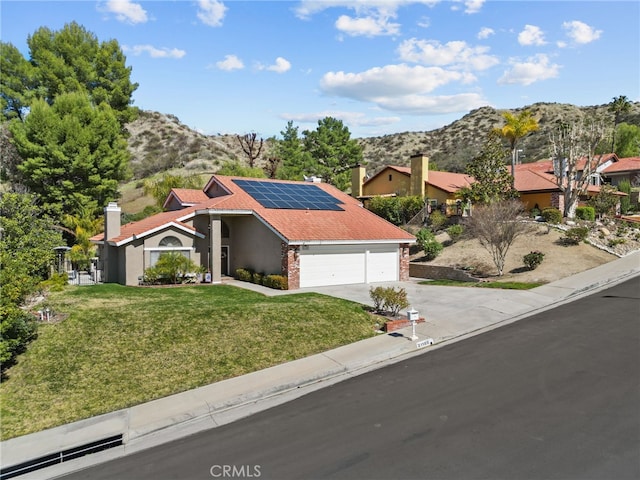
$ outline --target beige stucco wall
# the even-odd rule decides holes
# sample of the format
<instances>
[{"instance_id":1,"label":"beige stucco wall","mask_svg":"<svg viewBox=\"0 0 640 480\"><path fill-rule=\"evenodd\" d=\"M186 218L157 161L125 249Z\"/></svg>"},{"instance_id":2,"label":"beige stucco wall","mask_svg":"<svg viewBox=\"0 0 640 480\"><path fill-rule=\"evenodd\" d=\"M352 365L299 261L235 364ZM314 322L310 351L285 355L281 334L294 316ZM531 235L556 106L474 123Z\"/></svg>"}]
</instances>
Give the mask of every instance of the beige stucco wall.
<instances>
[{"instance_id":1,"label":"beige stucco wall","mask_svg":"<svg viewBox=\"0 0 640 480\"><path fill-rule=\"evenodd\" d=\"M445 203L449 200L455 200L455 195L444 191L432 185L427 184L425 194L428 199L437 199L438 204Z\"/></svg>"},{"instance_id":2,"label":"beige stucco wall","mask_svg":"<svg viewBox=\"0 0 640 480\"><path fill-rule=\"evenodd\" d=\"M410 177L397 171L387 168L382 171L381 173L363 185L363 195L368 196L373 195L396 194L400 196L408 195L410 188ZM389 175L391 175L391 180L389 180Z\"/></svg>"},{"instance_id":3,"label":"beige stucco wall","mask_svg":"<svg viewBox=\"0 0 640 480\"><path fill-rule=\"evenodd\" d=\"M238 268L245 268L268 274L281 274L281 239L267 227L253 216L225 217L230 231L230 271L231 275Z\"/></svg>"},{"instance_id":4,"label":"beige stucco wall","mask_svg":"<svg viewBox=\"0 0 640 480\"><path fill-rule=\"evenodd\" d=\"M533 209L537 204L539 209L542 210L552 206L552 199L550 193L534 193L528 194L524 193L526 194L521 194L520 199L525 206L526 209L529 210Z\"/></svg>"}]
</instances>

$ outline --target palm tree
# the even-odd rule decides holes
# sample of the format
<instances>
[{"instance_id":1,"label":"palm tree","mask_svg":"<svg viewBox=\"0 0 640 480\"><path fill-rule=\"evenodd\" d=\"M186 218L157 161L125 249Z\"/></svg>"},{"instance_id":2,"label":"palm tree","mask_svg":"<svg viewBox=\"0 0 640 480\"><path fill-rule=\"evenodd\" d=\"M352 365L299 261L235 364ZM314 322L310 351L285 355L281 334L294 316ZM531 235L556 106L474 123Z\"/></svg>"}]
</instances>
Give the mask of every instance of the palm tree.
<instances>
[{"instance_id":1,"label":"palm tree","mask_svg":"<svg viewBox=\"0 0 640 480\"><path fill-rule=\"evenodd\" d=\"M503 117L507 123L503 127L493 129L493 132L508 140L512 158L511 165L512 187L515 188L515 169L518 141L529 133L539 129L537 120L533 118L531 111L525 110L516 116L508 112L503 112Z\"/></svg>"},{"instance_id":2,"label":"palm tree","mask_svg":"<svg viewBox=\"0 0 640 480\"><path fill-rule=\"evenodd\" d=\"M613 98L612 102L610 102L608 110L614 114L614 126L612 138L612 143L611 152L615 152L615 130L617 126L620 122L621 114L629 111L631 107L631 104L627 97L623 95Z\"/></svg>"}]
</instances>

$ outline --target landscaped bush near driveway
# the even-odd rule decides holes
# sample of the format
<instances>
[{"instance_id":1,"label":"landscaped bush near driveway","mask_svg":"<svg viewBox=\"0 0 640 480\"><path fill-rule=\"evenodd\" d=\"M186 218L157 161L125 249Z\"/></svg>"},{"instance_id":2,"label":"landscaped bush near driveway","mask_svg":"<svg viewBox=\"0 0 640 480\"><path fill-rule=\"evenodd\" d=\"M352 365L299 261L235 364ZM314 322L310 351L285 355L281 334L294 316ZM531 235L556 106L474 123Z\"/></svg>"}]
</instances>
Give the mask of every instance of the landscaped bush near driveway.
<instances>
[{"instance_id":1,"label":"landscaped bush near driveway","mask_svg":"<svg viewBox=\"0 0 640 480\"><path fill-rule=\"evenodd\" d=\"M374 304L374 309L379 312L388 312L391 317L396 317L401 309L406 308L409 306L406 290L399 287L397 291L394 287L377 287L373 288L370 288L369 294Z\"/></svg>"},{"instance_id":2,"label":"landscaped bush near driveway","mask_svg":"<svg viewBox=\"0 0 640 480\"><path fill-rule=\"evenodd\" d=\"M247 269L241 268L235 270L235 278L238 280L252 283L275 289L286 290L288 289L288 280L286 276L274 274L267 275Z\"/></svg>"}]
</instances>

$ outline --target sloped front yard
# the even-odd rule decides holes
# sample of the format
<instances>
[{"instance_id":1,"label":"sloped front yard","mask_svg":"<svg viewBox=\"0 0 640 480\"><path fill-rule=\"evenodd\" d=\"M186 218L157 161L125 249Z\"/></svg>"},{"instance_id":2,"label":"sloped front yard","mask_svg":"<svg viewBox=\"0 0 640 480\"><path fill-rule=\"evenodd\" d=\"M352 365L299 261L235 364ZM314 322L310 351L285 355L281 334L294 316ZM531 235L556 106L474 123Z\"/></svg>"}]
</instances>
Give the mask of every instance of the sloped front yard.
<instances>
[{"instance_id":1,"label":"sloped front yard","mask_svg":"<svg viewBox=\"0 0 640 480\"><path fill-rule=\"evenodd\" d=\"M563 246L560 241L564 233L554 228L550 228L545 224L533 224L534 230L530 234L518 238L508 251L504 273L500 281L548 283L590 269L618 258L614 255L589 244L581 243L577 245ZM484 277L495 281L497 272L488 251L483 248L476 239L463 240L445 247L439 256L427 264L454 267L466 270L478 277ZM535 250L540 251L545 254L542 264L532 271L524 269L523 256ZM630 239L623 246L629 251L640 248L640 243L633 244L634 240ZM597 236L604 246L608 245L609 239L614 238L616 234L600 239L600 234L594 233L593 237ZM446 244L448 236L444 233L437 236L438 240ZM411 260L420 263L422 255L418 252Z\"/></svg>"},{"instance_id":2,"label":"sloped front yard","mask_svg":"<svg viewBox=\"0 0 640 480\"><path fill-rule=\"evenodd\" d=\"M307 356L375 335L374 329L375 319L358 304L317 294L299 294L270 297L231 286L218 285L165 288L136 288L113 285L71 287L64 292L54 294L47 300L55 319L64 318L61 322L41 325L39 336L8 372L8 379L0 388L2 440L129 406Z\"/></svg>"}]
</instances>

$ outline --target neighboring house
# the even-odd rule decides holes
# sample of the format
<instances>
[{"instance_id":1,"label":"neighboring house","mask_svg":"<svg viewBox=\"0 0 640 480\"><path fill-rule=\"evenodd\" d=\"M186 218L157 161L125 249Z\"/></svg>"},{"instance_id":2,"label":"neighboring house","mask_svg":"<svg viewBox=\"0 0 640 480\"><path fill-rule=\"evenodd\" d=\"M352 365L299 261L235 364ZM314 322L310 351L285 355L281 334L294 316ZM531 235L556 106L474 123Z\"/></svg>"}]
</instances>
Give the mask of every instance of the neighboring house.
<instances>
[{"instance_id":1,"label":"neighboring house","mask_svg":"<svg viewBox=\"0 0 640 480\"><path fill-rule=\"evenodd\" d=\"M553 207L564 211L564 197L556 182L554 171L558 167L553 160L543 160L541 161L516 165L515 174L515 187L527 209L537 208L541 210L548 207ZM600 155L595 158L591 176L586 194L579 199L583 202L599 193L601 184L612 182L616 186L621 178L628 178L634 174L640 177L640 158L636 164L633 158L625 159L618 159L614 153ZM580 159L577 164L578 175L582 174L586 165L586 159ZM615 177L616 183L612 181Z\"/></svg>"},{"instance_id":2,"label":"neighboring house","mask_svg":"<svg viewBox=\"0 0 640 480\"><path fill-rule=\"evenodd\" d=\"M474 179L468 175L456 173L429 170L429 162L428 157L421 155L415 155L410 158L411 167L387 166L371 177L367 179L365 167L361 166L354 168L352 172L352 196L365 201L376 196L418 196L425 197L433 208L445 208L448 214L455 214L458 201L457 193L462 188L470 186Z\"/></svg>"},{"instance_id":3,"label":"neighboring house","mask_svg":"<svg viewBox=\"0 0 640 480\"><path fill-rule=\"evenodd\" d=\"M258 272L288 276L289 289L317 286L407 280L409 273L409 247L416 238L365 209L359 201L324 183L293 182L214 175L201 192L196 190L174 189L164 204L169 210L136 222L120 226L120 209L114 202L105 208L105 232L92 238L99 248L104 281L137 286L146 268L153 266L162 252L180 252L211 272L212 282L217 282L240 267Z\"/></svg>"},{"instance_id":4,"label":"neighboring house","mask_svg":"<svg viewBox=\"0 0 640 480\"><path fill-rule=\"evenodd\" d=\"M628 157L619 159L615 162L612 162L602 169L600 173L604 178L605 182L610 183L615 186L618 186L621 180L625 179L629 181L632 187L640 187L640 157Z\"/></svg>"}]
</instances>

